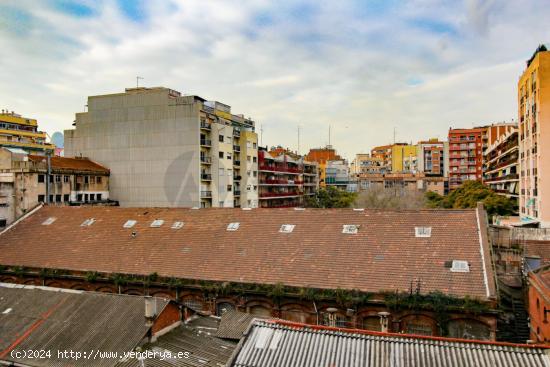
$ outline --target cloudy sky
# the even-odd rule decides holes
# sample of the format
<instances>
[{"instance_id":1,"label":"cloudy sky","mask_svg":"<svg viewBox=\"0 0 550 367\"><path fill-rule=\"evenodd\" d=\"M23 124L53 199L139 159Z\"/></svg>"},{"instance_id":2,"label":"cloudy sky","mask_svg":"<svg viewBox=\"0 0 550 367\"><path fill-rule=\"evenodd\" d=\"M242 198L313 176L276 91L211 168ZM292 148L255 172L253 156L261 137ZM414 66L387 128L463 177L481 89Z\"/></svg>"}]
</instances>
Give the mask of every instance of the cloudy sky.
<instances>
[{"instance_id":1,"label":"cloudy sky","mask_svg":"<svg viewBox=\"0 0 550 367\"><path fill-rule=\"evenodd\" d=\"M358 152L368 152L372 146L392 142L395 127L397 140L411 142L431 137L445 138L449 127L467 127L516 118L516 83L525 63L539 43L550 43L547 0L498 1L484 0L449 1L417 0L402 2L390 0L350 1L229 1L183 0L179 1L83 0L0 0L0 106L39 120L41 128L51 134L71 127L75 112L83 111L87 96L119 92L136 84L136 76L143 76L142 86L163 86L230 104L233 112L253 117L262 128L262 144L281 144L297 150L299 125L301 132L301 151L327 144L332 126L331 142L340 153L349 158Z\"/></svg>"}]
</instances>

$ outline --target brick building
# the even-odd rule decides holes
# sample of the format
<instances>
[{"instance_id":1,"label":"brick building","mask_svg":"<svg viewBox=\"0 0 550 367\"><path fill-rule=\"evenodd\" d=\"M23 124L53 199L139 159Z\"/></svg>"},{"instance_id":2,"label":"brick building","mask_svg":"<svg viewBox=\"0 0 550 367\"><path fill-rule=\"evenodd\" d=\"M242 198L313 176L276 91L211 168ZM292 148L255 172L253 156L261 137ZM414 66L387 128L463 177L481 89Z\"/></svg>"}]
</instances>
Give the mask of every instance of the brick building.
<instances>
[{"instance_id":1,"label":"brick building","mask_svg":"<svg viewBox=\"0 0 550 367\"><path fill-rule=\"evenodd\" d=\"M530 319L531 340L538 343L550 343L550 326L548 314L550 313L550 265L546 265L529 273L528 278L528 302L529 306L528 310Z\"/></svg>"},{"instance_id":2,"label":"brick building","mask_svg":"<svg viewBox=\"0 0 550 367\"><path fill-rule=\"evenodd\" d=\"M450 129L448 134L449 148L449 187L451 191L466 181L473 180L481 181L483 173L483 151L487 145L487 127L478 127L470 129Z\"/></svg>"},{"instance_id":3,"label":"brick building","mask_svg":"<svg viewBox=\"0 0 550 367\"><path fill-rule=\"evenodd\" d=\"M328 322L329 313L333 313L341 327L378 328L378 311L390 312L391 331L494 339L496 329L496 292L487 237L485 210L405 210L315 209L201 209L90 207L60 207L44 206L0 234L0 281L132 294L146 294L172 298L190 307L219 313L223 310L236 309L258 315L281 317L290 320L315 324ZM431 305L444 301L445 313L435 312ZM470 310L467 305L473 303L479 306Z\"/></svg>"}]
</instances>

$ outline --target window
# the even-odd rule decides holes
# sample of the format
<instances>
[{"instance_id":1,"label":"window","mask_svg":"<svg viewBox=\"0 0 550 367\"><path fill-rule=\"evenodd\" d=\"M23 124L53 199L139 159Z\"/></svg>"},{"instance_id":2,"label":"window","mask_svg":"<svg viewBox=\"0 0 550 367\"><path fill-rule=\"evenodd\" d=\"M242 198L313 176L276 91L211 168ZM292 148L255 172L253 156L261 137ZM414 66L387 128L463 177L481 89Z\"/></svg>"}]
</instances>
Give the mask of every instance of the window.
<instances>
[{"instance_id":1,"label":"window","mask_svg":"<svg viewBox=\"0 0 550 367\"><path fill-rule=\"evenodd\" d=\"M247 161L250 162L251 160L251 156L247 156Z\"/></svg>"},{"instance_id":2,"label":"window","mask_svg":"<svg viewBox=\"0 0 550 367\"><path fill-rule=\"evenodd\" d=\"M56 217L50 217L46 219L42 224L43 225L50 225L54 222L56 221Z\"/></svg>"},{"instance_id":3,"label":"window","mask_svg":"<svg viewBox=\"0 0 550 367\"><path fill-rule=\"evenodd\" d=\"M256 149L257 149L257 143L253 143L253 148Z\"/></svg>"},{"instance_id":4,"label":"window","mask_svg":"<svg viewBox=\"0 0 550 367\"><path fill-rule=\"evenodd\" d=\"M90 183L93 184L95 183L95 176L90 176Z\"/></svg>"},{"instance_id":5,"label":"window","mask_svg":"<svg viewBox=\"0 0 550 367\"><path fill-rule=\"evenodd\" d=\"M253 157L253 163L256 163L257 161L257 157Z\"/></svg>"},{"instance_id":6,"label":"window","mask_svg":"<svg viewBox=\"0 0 550 367\"><path fill-rule=\"evenodd\" d=\"M161 227L164 222L164 220L162 220L156 219L158 220L154 220L151 224L150 227L155 228Z\"/></svg>"},{"instance_id":7,"label":"window","mask_svg":"<svg viewBox=\"0 0 550 367\"><path fill-rule=\"evenodd\" d=\"M89 183L89 176L84 176L84 183L87 184Z\"/></svg>"},{"instance_id":8,"label":"window","mask_svg":"<svg viewBox=\"0 0 550 367\"><path fill-rule=\"evenodd\" d=\"M469 272L469 265L467 261L459 260L453 260L452 263L451 272Z\"/></svg>"},{"instance_id":9,"label":"window","mask_svg":"<svg viewBox=\"0 0 550 367\"><path fill-rule=\"evenodd\" d=\"M63 197L63 201L65 202L69 202L70 200L70 196L69 194L65 194Z\"/></svg>"},{"instance_id":10,"label":"window","mask_svg":"<svg viewBox=\"0 0 550 367\"><path fill-rule=\"evenodd\" d=\"M6 227L7 223L7 219L3 218L0 218L0 228L5 227Z\"/></svg>"},{"instance_id":11,"label":"window","mask_svg":"<svg viewBox=\"0 0 550 367\"><path fill-rule=\"evenodd\" d=\"M253 171L253 177L257 177L257 171Z\"/></svg>"},{"instance_id":12,"label":"window","mask_svg":"<svg viewBox=\"0 0 550 367\"><path fill-rule=\"evenodd\" d=\"M175 221L171 227L171 229L180 229L184 226L184 222L178 221L176 221L176 223Z\"/></svg>"},{"instance_id":13,"label":"window","mask_svg":"<svg viewBox=\"0 0 550 367\"><path fill-rule=\"evenodd\" d=\"M64 176L64 183L68 183L69 181L69 176Z\"/></svg>"},{"instance_id":14,"label":"window","mask_svg":"<svg viewBox=\"0 0 550 367\"><path fill-rule=\"evenodd\" d=\"M95 201L95 194L90 194L90 201Z\"/></svg>"},{"instance_id":15,"label":"window","mask_svg":"<svg viewBox=\"0 0 550 367\"><path fill-rule=\"evenodd\" d=\"M38 195L38 202L40 203L44 203L45 201L45 195Z\"/></svg>"},{"instance_id":16,"label":"window","mask_svg":"<svg viewBox=\"0 0 550 367\"><path fill-rule=\"evenodd\" d=\"M229 223L227 227L227 231L235 231L239 228L240 224L239 222L231 222L233 223Z\"/></svg>"},{"instance_id":17,"label":"window","mask_svg":"<svg viewBox=\"0 0 550 367\"><path fill-rule=\"evenodd\" d=\"M228 168L227 171L227 176L232 176L232 169Z\"/></svg>"},{"instance_id":18,"label":"window","mask_svg":"<svg viewBox=\"0 0 550 367\"><path fill-rule=\"evenodd\" d=\"M52 203L54 202L54 195L49 195L49 202Z\"/></svg>"},{"instance_id":19,"label":"window","mask_svg":"<svg viewBox=\"0 0 550 367\"><path fill-rule=\"evenodd\" d=\"M227 153L226 159L227 158L229 160L233 159L232 158L232 157L231 153Z\"/></svg>"},{"instance_id":20,"label":"window","mask_svg":"<svg viewBox=\"0 0 550 367\"><path fill-rule=\"evenodd\" d=\"M55 176L51 175L49 177L49 182L52 183L54 182L54 177Z\"/></svg>"},{"instance_id":21,"label":"window","mask_svg":"<svg viewBox=\"0 0 550 367\"><path fill-rule=\"evenodd\" d=\"M223 135L219 135L219 142L224 142L224 136Z\"/></svg>"},{"instance_id":22,"label":"window","mask_svg":"<svg viewBox=\"0 0 550 367\"><path fill-rule=\"evenodd\" d=\"M131 228L138 222L135 220L127 220L125 224L124 223L123 228Z\"/></svg>"},{"instance_id":23,"label":"window","mask_svg":"<svg viewBox=\"0 0 550 367\"><path fill-rule=\"evenodd\" d=\"M415 227L415 237L431 237L431 227Z\"/></svg>"},{"instance_id":24,"label":"window","mask_svg":"<svg viewBox=\"0 0 550 367\"><path fill-rule=\"evenodd\" d=\"M102 199L102 194L98 193L96 197L97 201L101 201Z\"/></svg>"},{"instance_id":25,"label":"window","mask_svg":"<svg viewBox=\"0 0 550 367\"><path fill-rule=\"evenodd\" d=\"M224 152L220 151L219 154L219 158L223 159L224 157Z\"/></svg>"},{"instance_id":26,"label":"window","mask_svg":"<svg viewBox=\"0 0 550 367\"><path fill-rule=\"evenodd\" d=\"M61 176L59 175L55 175L55 182L57 183L61 182Z\"/></svg>"},{"instance_id":27,"label":"window","mask_svg":"<svg viewBox=\"0 0 550 367\"><path fill-rule=\"evenodd\" d=\"M227 190L229 193L232 189L232 185L227 185Z\"/></svg>"},{"instance_id":28,"label":"window","mask_svg":"<svg viewBox=\"0 0 550 367\"><path fill-rule=\"evenodd\" d=\"M289 224L284 224L280 227L279 232L282 233L290 233L294 231L295 225Z\"/></svg>"},{"instance_id":29,"label":"window","mask_svg":"<svg viewBox=\"0 0 550 367\"><path fill-rule=\"evenodd\" d=\"M343 225L343 228L342 233L347 234L357 234L359 226L357 225Z\"/></svg>"},{"instance_id":30,"label":"window","mask_svg":"<svg viewBox=\"0 0 550 367\"><path fill-rule=\"evenodd\" d=\"M96 178L96 182L97 184L101 184L102 182L102 178L101 176L97 176Z\"/></svg>"},{"instance_id":31,"label":"window","mask_svg":"<svg viewBox=\"0 0 550 367\"><path fill-rule=\"evenodd\" d=\"M91 219L86 219L81 225L82 227L91 226L95 221L95 219L93 218L89 218Z\"/></svg>"},{"instance_id":32,"label":"window","mask_svg":"<svg viewBox=\"0 0 550 367\"><path fill-rule=\"evenodd\" d=\"M44 183L45 181L45 176L41 174L39 174L38 177L38 183Z\"/></svg>"},{"instance_id":33,"label":"window","mask_svg":"<svg viewBox=\"0 0 550 367\"><path fill-rule=\"evenodd\" d=\"M56 195L55 201L57 202L61 202L62 196L63 195Z\"/></svg>"}]
</instances>

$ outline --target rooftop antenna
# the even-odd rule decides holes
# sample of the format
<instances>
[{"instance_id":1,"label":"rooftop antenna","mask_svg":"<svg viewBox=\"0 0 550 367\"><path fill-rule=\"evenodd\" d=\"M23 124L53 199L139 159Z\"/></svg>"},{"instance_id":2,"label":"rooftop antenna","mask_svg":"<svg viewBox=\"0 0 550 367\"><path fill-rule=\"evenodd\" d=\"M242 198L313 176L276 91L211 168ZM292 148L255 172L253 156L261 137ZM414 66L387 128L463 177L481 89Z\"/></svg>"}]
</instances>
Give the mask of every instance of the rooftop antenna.
<instances>
[{"instance_id":1,"label":"rooftop antenna","mask_svg":"<svg viewBox=\"0 0 550 367\"><path fill-rule=\"evenodd\" d=\"M297 153L300 154L300 125L298 125L297 130L298 135L297 136L298 138L298 142Z\"/></svg>"},{"instance_id":2,"label":"rooftop antenna","mask_svg":"<svg viewBox=\"0 0 550 367\"><path fill-rule=\"evenodd\" d=\"M329 123L329 142L328 144L330 147L331 143L331 126Z\"/></svg>"},{"instance_id":3,"label":"rooftop antenna","mask_svg":"<svg viewBox=\"0 0 550 367\"><path fill-rule=\"evenodd\" d=\"M394 125L393 134L393 143L395 146L396 142L396 129Z\"/></svg>"},{"instance_id":4,"label":"rooftop antenna","mask_svg":"<svg viewBox=\"0 0 550 367\"><path fill-rule=\"evenodd\" d=\"M139 88L139 82L140 78L142 80L145 78L138 76L136 76L136 88Z\"/></svg>"},{"instance_id":5,"label":"rooftop antenna","mask_svg":"<svg viewBox=\"0 0 550 367\"><path fill-rule=\"evenodd\" d=\"M262 146L263 140L263 124L260 124L260 146Z\"/></svg>"}]
</instances>

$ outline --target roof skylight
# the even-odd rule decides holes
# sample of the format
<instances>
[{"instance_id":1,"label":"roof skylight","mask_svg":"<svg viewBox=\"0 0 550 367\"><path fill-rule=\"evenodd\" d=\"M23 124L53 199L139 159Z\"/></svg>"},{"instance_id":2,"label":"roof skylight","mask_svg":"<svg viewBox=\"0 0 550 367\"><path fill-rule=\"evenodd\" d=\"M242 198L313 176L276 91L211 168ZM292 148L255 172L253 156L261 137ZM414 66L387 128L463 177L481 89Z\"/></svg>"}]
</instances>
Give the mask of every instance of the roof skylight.
<instances>
[{"instance_id":1,"label":"roof skylight","mask_svg":"<svg viewBox=\"0 0 550 367\"><path fill-rule=\"evenodd\" d=\"M157 219L155 220L151 223L150 227L155 228L157 228L162 226L164 222L164 220Z\"/></svg>"},{"instance_id":2,"label":"roof skylight","mask_svg":"<svg viewBox=\"0 0 550 367\"><path fill-rule=\"evenodd\" d=\"M86 219L81 225L82 227L91 226L95 221L95 219L93 218L88 218L90 219Z\"/></svg>"},{"instance_id":3,"label":"roof skylight","mask_svg":"<svg viewBox=\"0 0 550 367\"><path fill-rule=\"evenodd\" d=\"M184 222L180 221L177 221L172 224L171 229L180 229L184 226Z\"/></svg>"},{"instance_id":4,"label":"roof skylight","mask_svg":"<svg viewBox=\"0 0 550 367\"><path fill-rule=\"evenodd\" d=\"M231 222L233 223L229 223L227 227L227 231L235 231L239 228L240 224L239 222Z\"/></svg>"},{"instance_id":5,"label":"roof skylight","mask_svg":"<svg viewBox=\"0 0 550 367\"><path fill-rule=\"evenodd\" d=\"M50 217L46 219L42 224L43 225L50 225L54 222L55 222L57 218L55 217Z\"/></svg>"},{"instance_id":6,"label":"roof skylight","mask_svg":"<svg viewBox=\"0 0 550 367\"><path fill-rule=\"evenodd\" d=\"M415 237L431 237L431 227L415 227Z\"/></svg>"},{"instance_id":7,"label":"roof skylight","mask_svg":"<svg viewBox=\"0 0 550 367\"><path fill-rule=\"evenodd\" d=\"M123 228L131 228L138 222L135 220L127 220L123 226Z\"/></svg>"},{"instance_id":8,"label":"roof skylight","mask_svg":"<svg viewBox=\"0 0 550 367\"><path fill-rule=\"evenodd\" d=\"M283 224L280 228L279 232L282 233L291 233L295 227L295 225L291 224Z\"/></svg>"},{"instance_id":9,"label":"roof skylight","mask_svg":"<svg viewBox=\"0 0 550 367\"><path fill-rule=\"evenodd\" d=\"M343 225L342 233L347 234L357 234L359 226L357 225L352 225L347 224Z\"/></svg>"},{"instance_id":10,"label":"roof skylight","mask_svg":"<svg viewBox=\"0 0 550 367\"><path fill-rule=\"evenodd\" d=\"M451 272L468 272L470 271L468 262L463 260L453 260L452 263Z\"/></svg>"}]
</instances>

